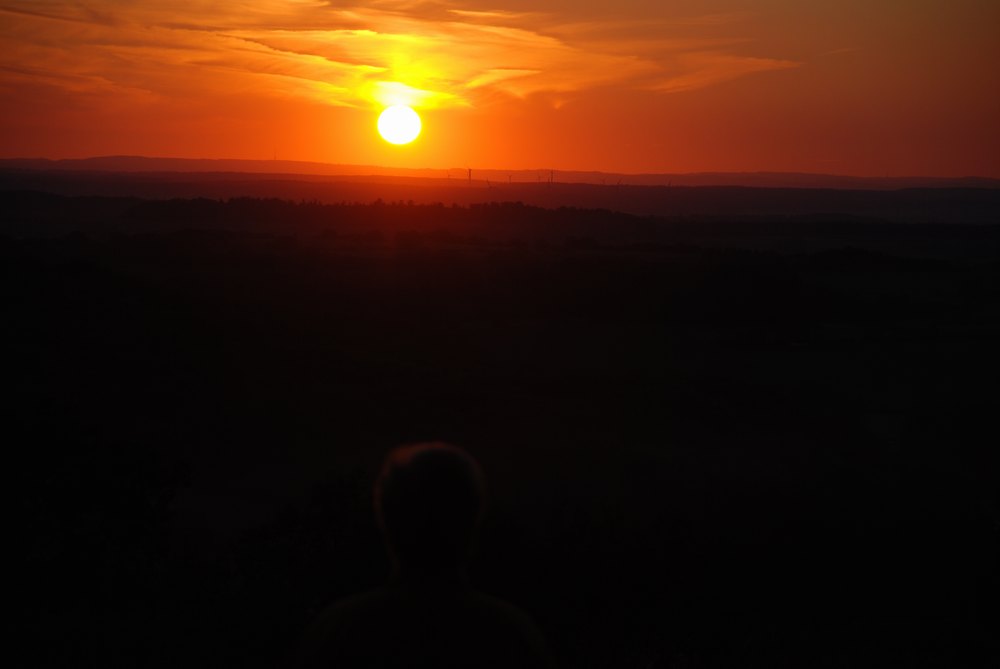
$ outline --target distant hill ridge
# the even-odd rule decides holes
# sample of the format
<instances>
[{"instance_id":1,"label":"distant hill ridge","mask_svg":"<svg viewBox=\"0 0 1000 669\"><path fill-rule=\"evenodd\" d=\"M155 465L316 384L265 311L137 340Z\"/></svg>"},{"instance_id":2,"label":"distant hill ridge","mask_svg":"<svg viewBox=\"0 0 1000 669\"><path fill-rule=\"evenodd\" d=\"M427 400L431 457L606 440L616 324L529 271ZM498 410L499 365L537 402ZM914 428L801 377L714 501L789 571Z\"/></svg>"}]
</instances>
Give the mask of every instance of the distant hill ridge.
<instances>
[{"instance_id":1,"label":"distant hill ridge","mask_svg":"<svg viewBox=\"0 0 1000 669\"><path fill-rule=\"evenodd\" d=\"M1000 188L1000 179L973 176L961 177L869 177L823 174L768 172L723 172L672 174L631 174L540 169L532 170L473 169L470 177L475 181L497 183L532 183L547 182L641 186L739 186L765 188L811 188L865 190L892 190L908 188ZM0 159L0 169L50 171L138 172L231 173L343 177L354 176L371 176L419 178L460 182L469 179L468 168L436 169L416 169L279 160L199 159L131 156L106 156L80 159Z\"/></svg>"}]
</instances>

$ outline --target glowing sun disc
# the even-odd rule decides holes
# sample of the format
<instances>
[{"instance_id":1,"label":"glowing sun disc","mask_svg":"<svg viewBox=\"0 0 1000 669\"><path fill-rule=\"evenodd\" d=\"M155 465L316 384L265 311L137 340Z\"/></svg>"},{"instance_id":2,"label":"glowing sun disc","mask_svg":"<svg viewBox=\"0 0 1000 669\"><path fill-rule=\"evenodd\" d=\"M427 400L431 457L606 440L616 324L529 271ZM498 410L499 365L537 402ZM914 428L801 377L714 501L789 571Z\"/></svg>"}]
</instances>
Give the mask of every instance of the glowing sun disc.
<instances>
[{"instance_id":1,"label":"glowing sun disc","mask_svg":"<svg viewBox=\"0 0 1000 669\"><path fill-rule=\"evenodd\" d=\"M411 142L421 133L421 120L417 113L410 107L403 105L395 105L387 108L380 114L377 125L380 135L388 142L399 145Z\"/></svg>"}]
</instances>

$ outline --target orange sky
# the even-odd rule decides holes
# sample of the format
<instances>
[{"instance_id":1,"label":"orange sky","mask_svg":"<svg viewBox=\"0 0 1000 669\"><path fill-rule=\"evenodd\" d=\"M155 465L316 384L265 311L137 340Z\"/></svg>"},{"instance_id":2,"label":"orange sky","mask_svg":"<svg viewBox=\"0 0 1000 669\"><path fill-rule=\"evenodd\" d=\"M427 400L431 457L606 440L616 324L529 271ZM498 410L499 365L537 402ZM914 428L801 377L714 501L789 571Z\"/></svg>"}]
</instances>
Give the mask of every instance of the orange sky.
<instances>
[{"instance_id":1,"label":"orange sky","mask_svg":"<svg viewBox=\"0 0 1000 669\"><path fill-rule=\"evenodd\" d=\"M375 0L352 2L309 0L0 0L0 157L81 157L118 154L184 157L279 159L416 167L546 168L629 172L796 171L867 175L1000 176L1000 2L993 0L488 0ZM394 102L410 103L423 116L424 132L414 144L398 147L380 140L374 126L381 107Z\"/></svg>"}]
</instances>

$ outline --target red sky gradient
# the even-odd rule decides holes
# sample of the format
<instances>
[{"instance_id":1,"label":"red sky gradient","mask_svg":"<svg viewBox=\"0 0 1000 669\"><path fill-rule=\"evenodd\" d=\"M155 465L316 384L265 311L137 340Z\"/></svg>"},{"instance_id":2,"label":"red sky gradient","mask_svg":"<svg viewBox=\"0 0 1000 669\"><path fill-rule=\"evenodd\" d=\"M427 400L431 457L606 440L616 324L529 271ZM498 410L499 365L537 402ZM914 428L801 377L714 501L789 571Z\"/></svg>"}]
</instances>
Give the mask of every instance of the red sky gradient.
<instances>
[{"instance_id":1,"label":"red sky gradient","mask_svg":"<svg viewBox=\"0 0 1000 669\"><path fill-rule=\"evenodd\" d=\"M0 0L0 157L68 158L118 154L203 158L282 159L408 167L589 170L626 172L793 171L865 175L1000 176L1000 2L989 0L586 0L373 0L366 2L303 0L208 1L204 0ZM382 106L409 103L423 116L424 134L412 145L395 147L378 138L375 123Z\"/></svg>"}]
</instances>

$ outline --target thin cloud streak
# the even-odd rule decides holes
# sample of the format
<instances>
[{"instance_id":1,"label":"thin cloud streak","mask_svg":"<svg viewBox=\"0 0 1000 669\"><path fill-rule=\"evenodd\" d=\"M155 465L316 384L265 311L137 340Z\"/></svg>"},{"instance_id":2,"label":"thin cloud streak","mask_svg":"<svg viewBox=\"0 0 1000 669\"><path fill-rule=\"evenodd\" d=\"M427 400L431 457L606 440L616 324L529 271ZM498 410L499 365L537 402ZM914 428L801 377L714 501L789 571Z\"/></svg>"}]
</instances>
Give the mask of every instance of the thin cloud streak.
<instances>
[{"instance_id":1,"label":"thin cloud streak","mask_svg":"<svg viewBox=\"0 0 1000 669\"><path fill-rule=\"evenodd\" d=\"M795 68L799 66L797 62L786 60L738 56L715 52L685 53L679 60L682 72L657 82L649 87L652 90L667 93L675 93L700 89L754 73Z\"/></svg>"}]
</instances>

